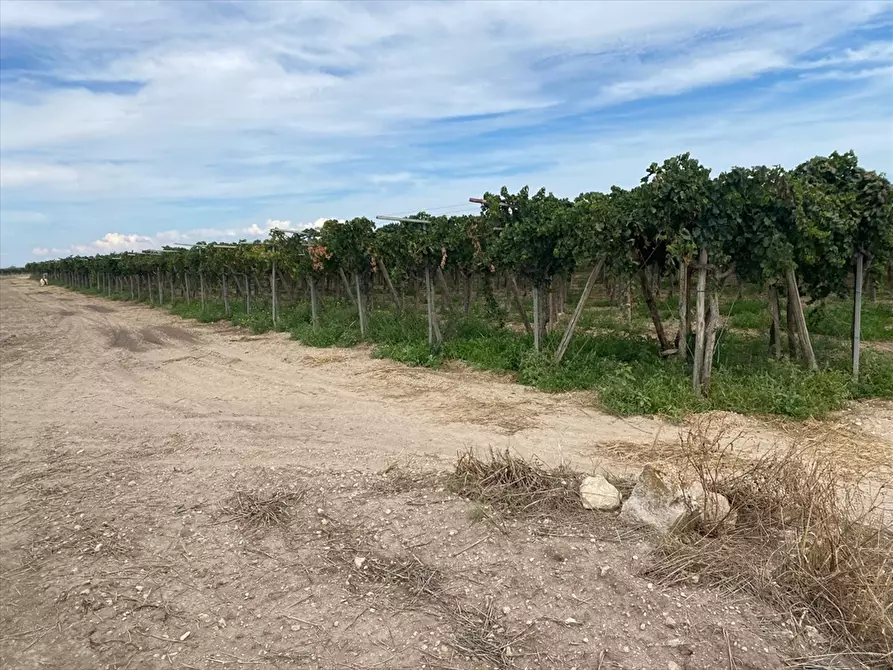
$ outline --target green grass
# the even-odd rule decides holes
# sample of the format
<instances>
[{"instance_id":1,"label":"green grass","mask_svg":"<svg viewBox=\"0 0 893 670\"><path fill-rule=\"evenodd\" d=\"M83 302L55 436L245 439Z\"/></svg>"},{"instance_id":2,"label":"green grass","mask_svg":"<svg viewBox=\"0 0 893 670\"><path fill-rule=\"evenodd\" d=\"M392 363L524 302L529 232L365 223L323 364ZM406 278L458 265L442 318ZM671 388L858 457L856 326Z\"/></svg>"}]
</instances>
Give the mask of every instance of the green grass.
<instances>
[{"instance_id":1,"label":"green grass","mask_svg":"<svg viewBox=\"0 0 893 670\"><path fill-rule=\"evenodd\" d=\"M834 302L830 301L813 306L806 311L807 322L811 333L841 338L850 338L852 326L852 305L842 302ZM863 302L861 317L861 336L864 341L893 341L893 308L890 304Z\"/></svg>"},{"instance_id":2,"label":"green grass","mask_svg":"<svg viewBox=\"0 0 893 670\"><path fill-rule=\"evenodd\" d=\"M766 331L767 310L765 301L727 296L722 306L732 328L761 328L758 336L729 331L719 331L710 396L705 398L691 391L690 368L675 358L661 359L656 341L637 330L649 317L637 306L632 329L625 326L619 309L585 311L580 326L613 331L596 335L577 333L561 365L555 365L552 356L562 332L546 334L543 354L534 354L532 336L505 327L475 309L470 317L458 313L440 320L444 339L441 351L432 353L427 344L427 322L423 312L409 311L397 316L389 307L371 311L365 341L373 345L372 356L435 369L445 360L463 360L477 369L516 374L517 382L551 392L588 390L596 392L599 405L618 416L659 414L677 420L694 411L725 410L748 414L777 414L799 419L823 416L857 398L893 398L893 355L864 350L859 383L851 379L848 343L840 337L841 323L849 323L845 304L833 304L809 310L816 354L824 367L812 374L793 362L771 360ZM319 327L311 326L309 304L282 307L277 330L291 333L293 338L313 347L353 346L361 342L357 313L351 304L329 301L321 306ZM247 315L243 301L232 301L231 322L259 333L274 329L268 303L258 302ZM207 323L226 319L221 300L208 300L204 309L196 302L166 305L174 314ZM864 318L866 339L891 339L888 326L893 318L887 305L866 305Z\"/></svg>"}]
</instances>

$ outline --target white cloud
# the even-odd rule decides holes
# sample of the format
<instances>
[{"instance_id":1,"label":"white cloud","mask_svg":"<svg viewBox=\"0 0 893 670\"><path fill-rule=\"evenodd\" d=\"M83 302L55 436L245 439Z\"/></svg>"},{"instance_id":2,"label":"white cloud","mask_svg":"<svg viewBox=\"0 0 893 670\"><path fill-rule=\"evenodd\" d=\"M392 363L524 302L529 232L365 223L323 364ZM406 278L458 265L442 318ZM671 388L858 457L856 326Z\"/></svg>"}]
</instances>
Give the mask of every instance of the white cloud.
<instances>
[{"instance_id":1,"label":"white cloud","mask_svg":"<svg viewBox=\"0 0 893 670\"><path fill-rule=\"evenodd\" d=\"M71 249L59 248L34 247L31 251L32 255L39 257L71 255Z\"/></svg>"},{"instance_id":2,"label":"white cloud","mask_svg":"<svg viewBox=\"0 0 893 670\"><path fill-rule=\"evenodd\" d=\"M90 255L161 248L177 244L192 244L198 242L249 240L268 237L271 230L299 231L319 226L328 218L320 218L310 223L296 224L288 220L269 219L262 225L254 223L247 226L234 228L200 228L183 231L175 230L168 230L150 235L127 233L109 232L93 242L74 244L66 248L57 248L35 247L30 252L36 256L45 256Z\"/></svg>"},{"instance_id":3,"label":"white cloud","mask_svg":"<svg viewBox=\"0 0 893 670\"><path fill-rule=\"evenodd\" d=\"M265 236L268 224L250 224L286 213L295 221L333 212L343 216L435 208L507 183L539 182L562 194L634 181L648 163L665 158L667 149L690 150L716 161L717 170L743 158L770 163L806 158L821 147L855 148L878 169L889 169L892 151L862 130L888 124L890 43L851 37L855 28L883 24L884 4L844 2L640 2L633 7L616 2L296 3L250 3L235 5L211 3L3 2L0 29L25 56L38 55L33 71L5 79L0 108L0 179L5 207L26 212L36 207L68 222L72 210L85 231L55 244L98 238L87 247L98 250L119 221L143 220L127 228L156 242ZM748 82L768 74L787 85L760 83L728 99L649 112L644 106L685 100L684 94L711 86ZM849 87L839 95L821 94L812 108L798 104L797 92L804 86L836 86ZM42 76L69 83L64 87L45 85ZM818 119L816 110L835 110Z\"/></svg>"},{"instance_id":4,"label":"white cloud","mask_svg":"<svg viewBox=\"0 0 893 670\"><path fill-rule=\"evenodd\" d=\"M4 0L0 9L0 31L18 28L51 28L89 21L100 17L99 12L86 6L77 6L69 2L54 2L47 0L36 1L32 0Z\"/></svg>"},{"instance_id":5,"label":"white cloud","mask_svg":"<svg viewBox=\"0 0 893 670\"><path fill-rule=\"evenodd\" d=\"M750 50L707 56L696 60L664 67L651 68L654 72L647 77L620 82L607 86L603 92L605 101L614 102L681 93L712 84L723 83L731 83L756 76L785 66L787 62L783 56L770 50Z\"/></svg>"},{"instance_id":6,"label":"white cloud","mask_svg":"<svg viewBox=\"0 0 893 670\"><path fill-rule=\"evenodd\" d=\"M413 177L411 173L407 172L397 172L399 173L381 174L374 174L369 177L369 181L375 184L396 184L411 181Z\"/></svg>"},{"instance_id":7,"label":"white cloud","mask_svg":"<svg viewBox=\"0 0 893 670\"><path fill-rule=\"evenodd\" d=\"M14 163L0 163L0 188L26 188L34 186L62 186L74 184L78 181L78 170L66 166L44 163Z\"/></svg>"}]
</instances>

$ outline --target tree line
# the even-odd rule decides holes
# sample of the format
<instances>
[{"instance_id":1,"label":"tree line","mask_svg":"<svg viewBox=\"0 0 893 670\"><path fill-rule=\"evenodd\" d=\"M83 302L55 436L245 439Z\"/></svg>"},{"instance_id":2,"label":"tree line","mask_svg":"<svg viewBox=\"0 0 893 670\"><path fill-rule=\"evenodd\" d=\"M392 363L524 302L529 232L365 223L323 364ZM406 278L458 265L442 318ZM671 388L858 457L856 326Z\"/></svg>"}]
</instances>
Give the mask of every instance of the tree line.
<instances>
[{"instance_id":1,"label":"tree line","mask_svg":"<svg viewBox=\"0 0 893 670\"><path fill-rule=\"evenodd\" d=\"M866 278L893 282L893 191L885 175L860 167L854 152L814 157L789 171L780 167L736 167L717 175L687 153L650 165L636 188L582 193L571 201L544 190L490 193L472 200L482 206L478 215L432 216L424 212L379 226L366 217L327 221L320 227L297 232L272 230L267 240L229 244L209 242L138 253L129 252L28 263L25 269L35 276L46 272L55 281L163 303L165 295L203 301L218 293L229 315L232 296L271 310L275 324L283 295L311 302L311 322L317 323L323 294L351 301L356 309L362 333L378 285L396 310L407 310L407 291L417 299L416 286L424 291L429 323L429 341L435 348L441 341L439 320L460 309L469 312L474 291L491 303L497 285L506 287L520 320L540 351L546 327L555 327L574 275L588 271L579 299L553 357L560 364L594 284L602 277L614 277L630 301L630 284L635 286L648 307L662 356L675 356L690 365L693 389L708 394L720 317L720 295L730 279L764 288L771 314L770 355L787 355L811 369L819 369L803 310L804 302L853 293L853 373L858 375L861 296ZM658 292L669 281L679 297L677 332L669 334L658 306ZM519 286L531 290L533 309L529 316ZM782 332L782 299L786 313L786 334ZM435 285L443 298L437 305Z\"/></svg>"}]
</instances>

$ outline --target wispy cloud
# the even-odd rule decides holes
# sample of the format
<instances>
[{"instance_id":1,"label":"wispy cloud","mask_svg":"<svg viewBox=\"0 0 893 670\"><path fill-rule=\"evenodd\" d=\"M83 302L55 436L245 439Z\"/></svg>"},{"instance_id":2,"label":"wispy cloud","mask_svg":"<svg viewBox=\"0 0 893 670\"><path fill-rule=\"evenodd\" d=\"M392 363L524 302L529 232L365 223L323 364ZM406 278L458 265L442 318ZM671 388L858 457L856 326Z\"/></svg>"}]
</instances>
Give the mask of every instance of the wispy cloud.
<instances>
[{"instance_id":1,"label":"wispy cloud","mask_svg":"<svg viewBox=\"0 0 893 670\"><path fill-rule=\"evenodd\" d=\"M228 241L266 238L272 230L297 231L320 226L328 219L320 218L315 221L298 225L286 220L268 220L262 225L255 224L240 228L200 228L182 231L176 230L166 230L150 235L131 233L108 232L100 238L86 244L74 244L69 247L59 248L35 247L30 250L34 256L62 255L91 255L118 252L157 249L177 244L192 244L202 241Z\"/></svg>"},{"instance_id":2,"label":"wispy cloud","mask_svg":"<svg viewBox=\"0 0 893 670\"><path fill-rule=\"evenodd\" d=\"M34 249L102 249L107 231L129 230L156 243L169 230L245 231L268 219L308 221L329 213L350 216L436 208L506 184L543 183L560 194L635 183L645 165L677 150L691 150L720 170L738 161L786 164L825 150L854 148L872 168L893 169L893 147L867 132L890 123L893 11L885 4L844 0L840 2L643 2L632 5L610 2L214 3L4 2L0 25L4 43L0 77L0 187L5 209L42 212L58 225L52 245L21 227L2 226L2 245L24 259Z\"/></svg>"},{"instance_id":3,"label":"wispy cloud","mask_svg":"<svg viewBox=\"0 0 893 670\"><path fill-rule=\"evenodd\" d=\"M0 226L7 225L18 225L41 224L47 222L48 218L45 214L37 211L11 210L6 210L0 209Z\"/></svg>"}]
</instances>

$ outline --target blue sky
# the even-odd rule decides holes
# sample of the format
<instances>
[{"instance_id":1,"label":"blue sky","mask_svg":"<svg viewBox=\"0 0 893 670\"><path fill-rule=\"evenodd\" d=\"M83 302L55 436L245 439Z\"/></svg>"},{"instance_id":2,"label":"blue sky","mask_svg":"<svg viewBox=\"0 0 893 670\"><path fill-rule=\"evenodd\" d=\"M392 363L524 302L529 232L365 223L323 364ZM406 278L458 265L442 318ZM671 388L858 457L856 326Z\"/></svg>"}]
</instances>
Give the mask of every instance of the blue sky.
<instances>
[{"instance_id":1,"label":"blue sky","mask_svg":"<svg viewBox=\"0 0 893 670\"><path fill-rule=\"evenodd\" d=\"M502 187L543 186L561 196L636 184L649 164L688 150L717 173L734 165L773 164L792 166L814 155L854 149L865 167L893 173L893 3L863 2L542 2L417 2L318 3L302 2L4 2L0 3L0 266L52 257L158 246L166 243L263 236L271 226L299 228L320 219L407 213L423 209L445 213L475 211L466 198Z\"/></svg>"}]
</instances>

